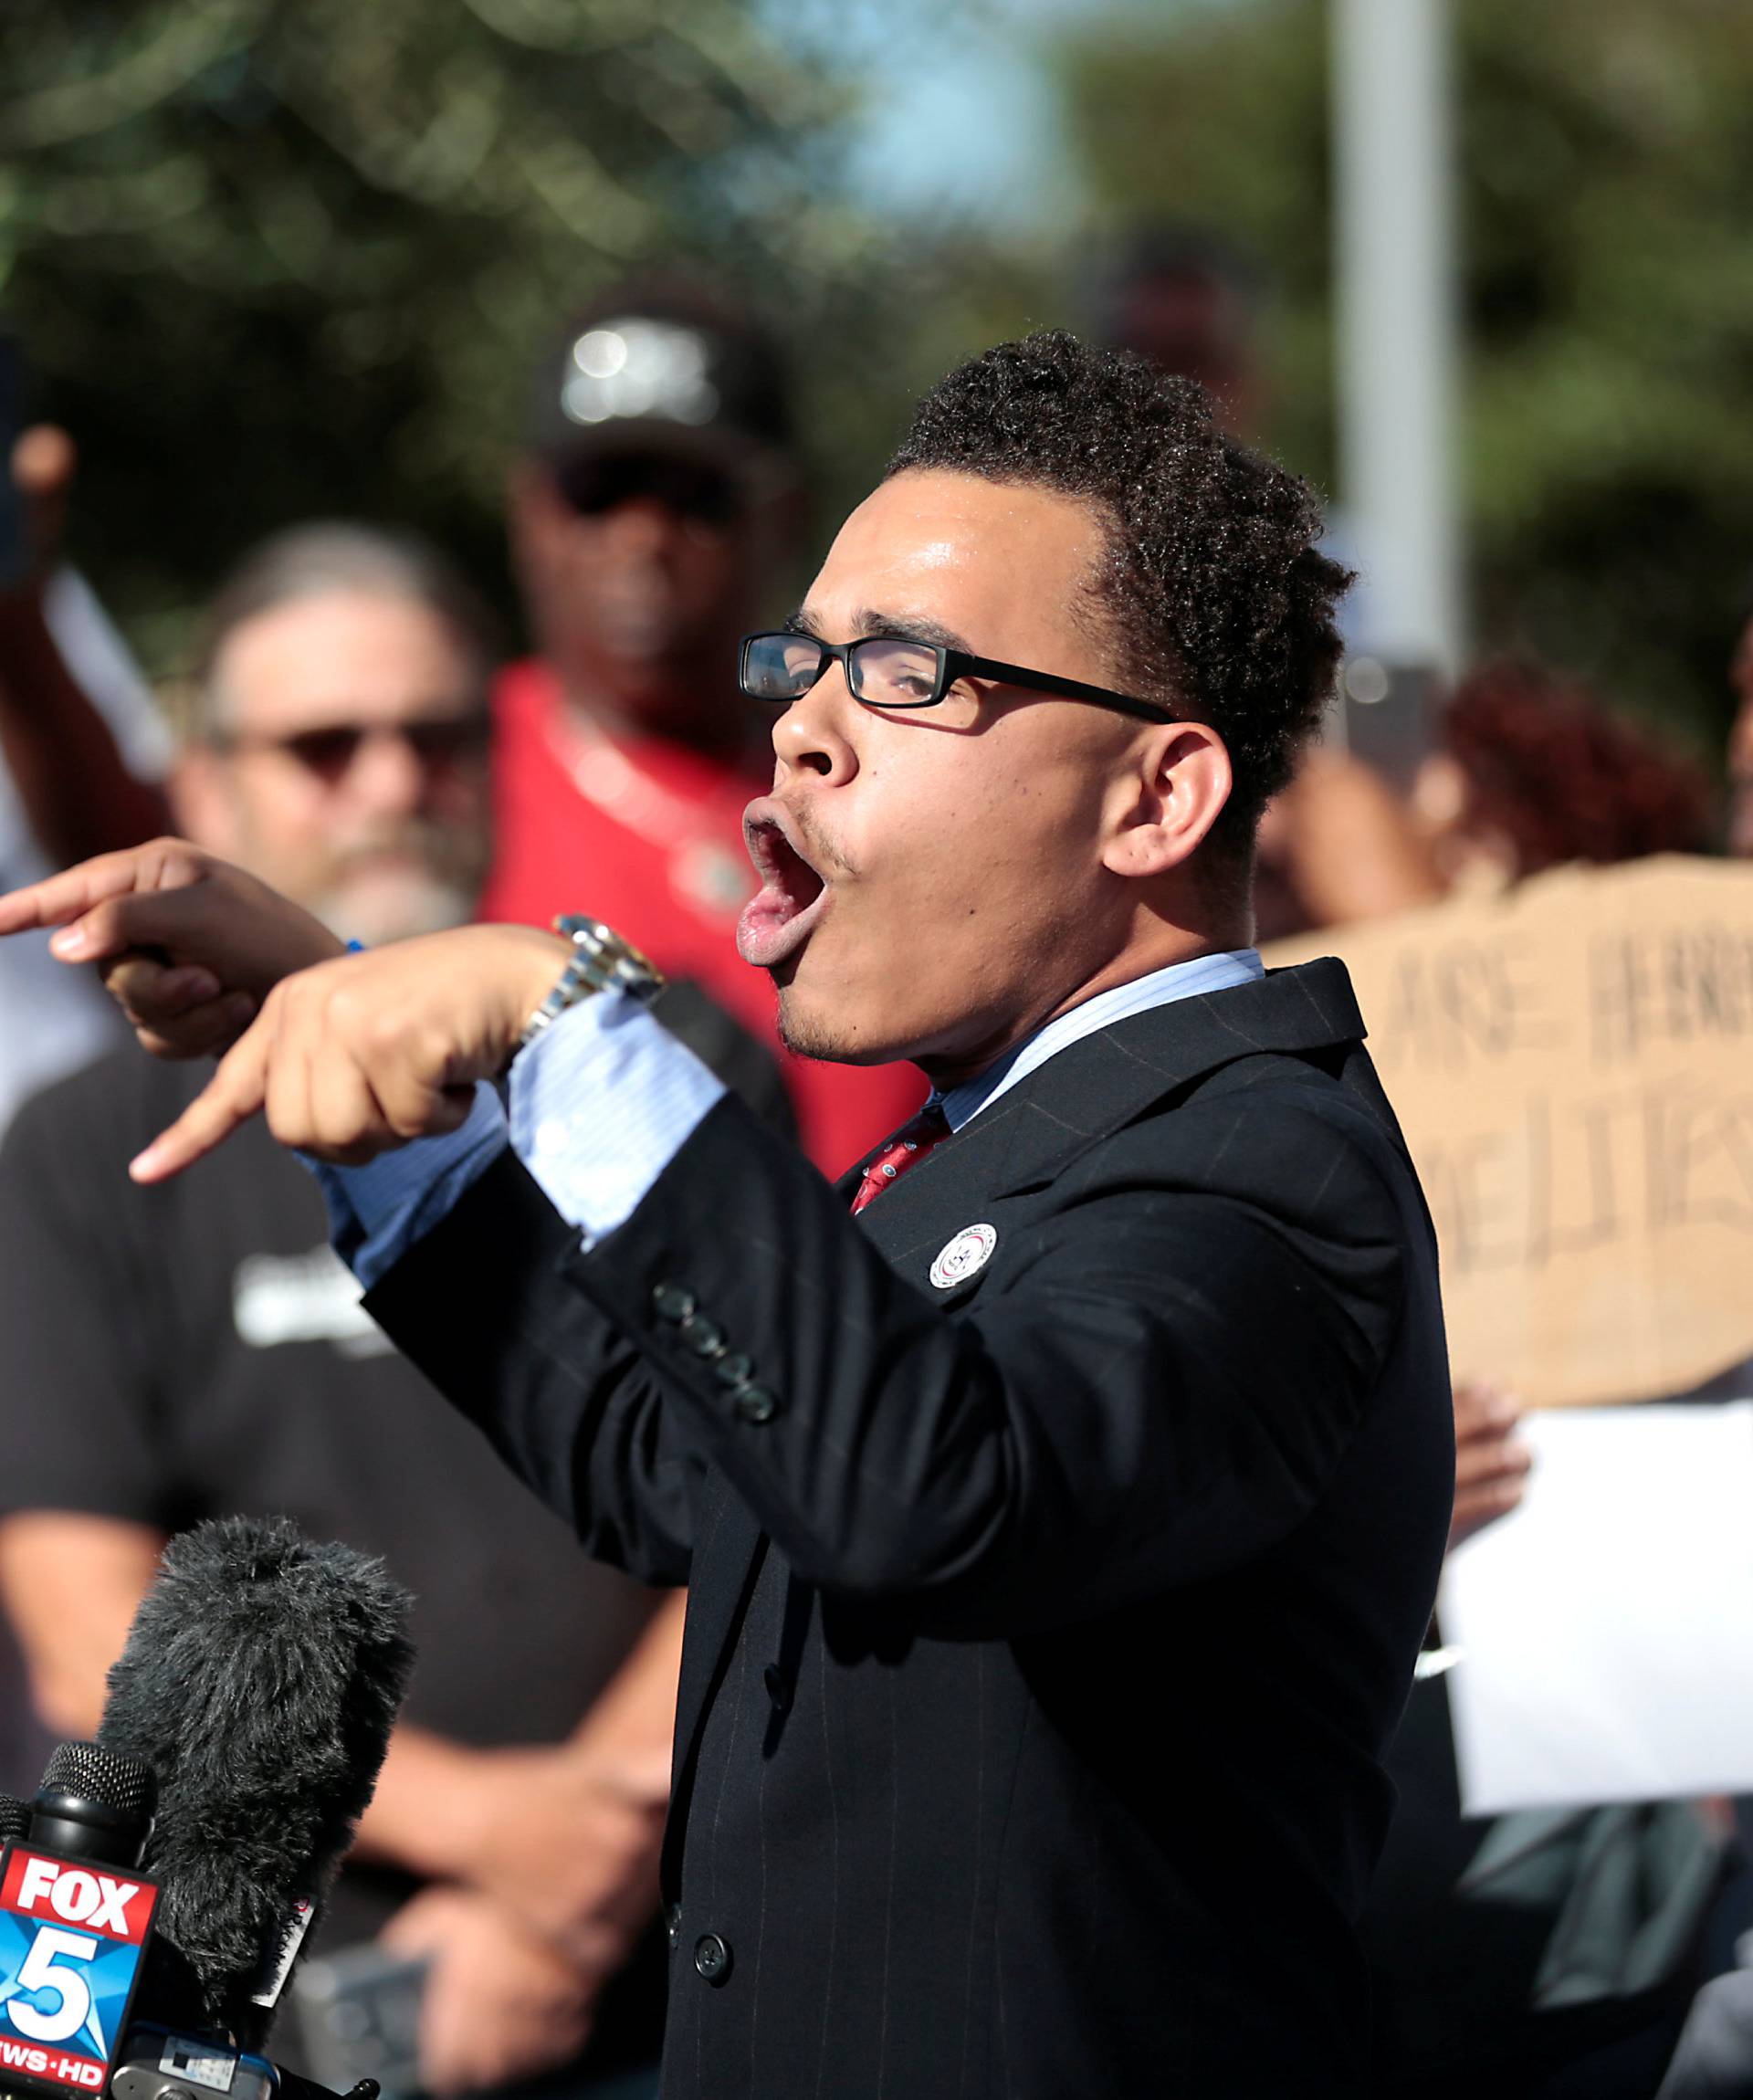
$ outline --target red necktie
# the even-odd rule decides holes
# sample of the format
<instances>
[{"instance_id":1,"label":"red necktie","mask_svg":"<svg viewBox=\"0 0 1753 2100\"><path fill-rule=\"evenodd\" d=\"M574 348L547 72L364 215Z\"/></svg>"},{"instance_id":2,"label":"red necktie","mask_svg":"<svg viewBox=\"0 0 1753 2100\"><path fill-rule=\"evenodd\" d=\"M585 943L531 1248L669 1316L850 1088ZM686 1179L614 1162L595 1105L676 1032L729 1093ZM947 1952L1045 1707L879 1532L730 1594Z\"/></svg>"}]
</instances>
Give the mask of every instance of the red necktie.
<instances>
[{"instance_id":1,"label":"red necktie","mask_svg":"<svg viewBox=\"0 0 1753 2100\"><path fill-rule=\"evenodd\" d=\"M866 1169L851 1204L851 1214L856 1215L879 1193L952 1133L941 1107L930 1101L890 1139Z\"/></svg>"}]
</instances>

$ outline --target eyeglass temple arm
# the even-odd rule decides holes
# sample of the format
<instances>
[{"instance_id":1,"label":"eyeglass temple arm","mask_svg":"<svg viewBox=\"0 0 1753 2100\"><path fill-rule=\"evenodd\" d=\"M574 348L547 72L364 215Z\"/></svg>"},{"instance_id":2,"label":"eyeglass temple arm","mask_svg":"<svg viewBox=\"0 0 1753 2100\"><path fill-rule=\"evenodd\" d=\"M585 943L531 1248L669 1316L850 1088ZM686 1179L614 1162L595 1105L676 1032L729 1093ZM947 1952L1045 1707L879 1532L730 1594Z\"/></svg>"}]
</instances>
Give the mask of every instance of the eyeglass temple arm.
<instances>
[{"instance_id":1,"label":"eyeglass temple arm","mask_svg":"<svg viewBox=\"0 0 1753 2100\"><path fill-rule=\"evenodd\" d=\"M1178 719L1160 707L1127 694L957 650L944 650L947 676L952 677L968 675L987 677L1029 688L1096 703L1147 721L1167 724Z\"/></svg>"}]
</instances>

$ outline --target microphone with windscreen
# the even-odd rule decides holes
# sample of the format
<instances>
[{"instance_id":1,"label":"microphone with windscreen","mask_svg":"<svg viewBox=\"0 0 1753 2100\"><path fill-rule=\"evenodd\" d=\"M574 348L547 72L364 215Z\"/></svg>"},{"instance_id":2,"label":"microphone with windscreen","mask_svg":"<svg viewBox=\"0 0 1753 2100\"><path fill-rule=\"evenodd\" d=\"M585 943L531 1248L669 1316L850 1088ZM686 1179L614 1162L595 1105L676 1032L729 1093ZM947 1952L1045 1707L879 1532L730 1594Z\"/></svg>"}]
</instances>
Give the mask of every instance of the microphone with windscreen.
<instances>
[{"instance_id":1,"label":"microphone with windscreen","mask_svg":"<svg viewBox=\"0 0 1753 2100\"><path fill-rule=\"evenodd\" d=\"M157 1812L140 1863L163 1887L155 1943L142 1994L142 2012L163 2025L227 2037L246 2051L258 2047L316 1910L328 1893L374 1785L412 1669L408 1596L378 1562L345 1546L311 1544L287 1520L232 1518L205 1523L172 1541L111 1674L98 1740L104 1748L141 1759L157 1775Z\"/></svg>"},{"instance_id":2,"label":"microphone with windscreen","mask_svg":"<svg viewBox=\"0 0 1753 2100\"><path fill-rule=\"evenodd\" d=\"M207 1523L172 1541L113 1670L97 1743L61 1745L33 1802L0 1802L0 2099L14 2085L122 2100L315 2100L324 2093L258 2054L281 1992L374 1785L412 1667L408 1597L376 1561L341 1545L312 1545L287 1521L235 1518ZM352 2100L374 2100L376 2085L363 2080Z\"/></svg>"}]
</instances>

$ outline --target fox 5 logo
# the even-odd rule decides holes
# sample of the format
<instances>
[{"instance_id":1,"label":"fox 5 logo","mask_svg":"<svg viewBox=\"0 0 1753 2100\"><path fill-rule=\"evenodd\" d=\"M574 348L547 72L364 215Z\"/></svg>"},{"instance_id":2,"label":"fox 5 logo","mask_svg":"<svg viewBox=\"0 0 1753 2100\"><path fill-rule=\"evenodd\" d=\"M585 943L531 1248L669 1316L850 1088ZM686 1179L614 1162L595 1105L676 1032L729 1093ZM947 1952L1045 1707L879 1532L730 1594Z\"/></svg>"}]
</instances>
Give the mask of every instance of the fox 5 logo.
<instances>
[{"instance_id":1,"label":"fox 5 logo","mask_svg":"<svg viewBox=\"0 0 1753 2100\"><path fill-rule=\"evenodd\" d=\"M22 1848L12 1850L0 1883L0 2068L79 2090L95 2090L121 2034L157 1897L156 1886L141 1877L116 1874Z\"/></svg>"}]
</instances>

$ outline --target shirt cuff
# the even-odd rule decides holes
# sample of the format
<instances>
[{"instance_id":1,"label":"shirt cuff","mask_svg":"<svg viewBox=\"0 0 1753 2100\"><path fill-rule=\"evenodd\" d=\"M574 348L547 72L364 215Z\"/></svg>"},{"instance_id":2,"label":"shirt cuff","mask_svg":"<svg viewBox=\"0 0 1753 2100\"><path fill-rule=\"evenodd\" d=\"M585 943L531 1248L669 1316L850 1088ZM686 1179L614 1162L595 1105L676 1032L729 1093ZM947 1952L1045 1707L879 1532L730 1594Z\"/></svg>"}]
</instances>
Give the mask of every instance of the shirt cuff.
<instances>
[{"instance_id":1,"label":"shirt cuff","mask_svg":"<svg viewBox=\"0 0 1753 2100\"><path fill-rule=\"evenodd\" d=\"M520 1055L510 1069L510 1139L520 1158L559 1213L591 1243L625 1223L697 1127L726 1092L724 1085L638 1000L612 988L568 1008Z\"/></svg>"},{"instance_id":2,"label":"shirt cuff","mask_svg":"<svg viewBox=\"0 0 1753 2100\"><path fill-rule=\"evenodd\" d=\"M441 1220L508 1144L507 1115L492 1085L478 1081L470 1114L455 1132L416 1140L360 1167L337 1166L299 1155L314 1174L327 1206L332 1244L366 1289L371 1289L407 1250Z\"/></svg>"},{"instance_id":3,"label":"shirt cuff","mask_svg":"<svg viewBox=\"0 0 1753 2100\"><path fill-rule=\"evenodd\" d=\"M509 1141L555 1208L590 1243L625 1223L725 1090L723 1084L637 1000L612 988L569 1008L517 1056L509 1076L509 1119L495 1087L482 1080L467 1119L452 1134L416 1140L360 1167L340 1167L307 1158L326 1201L333 1245L368 1291L449 1212Z\"/></svg>"}]
</instances>

